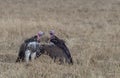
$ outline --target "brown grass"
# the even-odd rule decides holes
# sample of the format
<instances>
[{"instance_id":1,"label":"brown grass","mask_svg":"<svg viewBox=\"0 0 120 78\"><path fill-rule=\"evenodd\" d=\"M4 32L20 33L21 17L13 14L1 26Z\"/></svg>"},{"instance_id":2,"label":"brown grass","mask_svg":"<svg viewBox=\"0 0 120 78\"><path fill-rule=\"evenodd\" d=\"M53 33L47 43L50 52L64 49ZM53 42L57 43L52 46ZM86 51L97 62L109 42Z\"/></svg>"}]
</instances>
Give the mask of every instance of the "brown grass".
<instances>
[{"instance_id":1,"label":"brown grass","mask_svg":"<svg viewBox=\"0 0 120 78\"><path fill-rule=\"evenodd\" d=\"M120 76L120 1L118 0L0 0L0 78L119 78ZM42 56L38 59L33 62L31 62L30 66L27 67L24 63L16 64L15 62L20 44L23 40L32 36L36 34L40 30L45 32L47 37L48 35L49 37L48 32L50 30L53 29L56 31L56 35L66 41L66 44L69 48L73 57L74 65L59 65L53 62L50 58L46 56Z\"/></svg>"}]
</instances>

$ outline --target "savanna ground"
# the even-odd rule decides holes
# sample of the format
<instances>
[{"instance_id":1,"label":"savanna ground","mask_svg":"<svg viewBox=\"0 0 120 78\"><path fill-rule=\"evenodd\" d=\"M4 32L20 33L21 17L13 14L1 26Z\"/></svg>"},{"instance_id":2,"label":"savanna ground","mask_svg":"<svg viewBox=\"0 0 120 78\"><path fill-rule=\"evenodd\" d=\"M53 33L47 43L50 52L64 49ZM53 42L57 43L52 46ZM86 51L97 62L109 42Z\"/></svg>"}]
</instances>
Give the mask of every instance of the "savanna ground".
<instances>
[{"instance_id":1,"label":"savanna ground","mask_svg":"<svg viewBox=\"0 0 120 78\"><path fill-rule=\"evenodd\" d=\"M0 78L119 78L120 76L120 0L0 0ZM24 41L24 39L28 38L36 34L40 30L46 32L45 37L49 36L48 31L52 29L56 30L55 31L57 36L65 40L66 44L69 48L72 56L73 57L74 65L59 65L55 63L48 57L44 55L39 58L33 62L32 61L29 67L28 67L23 63L15 63L17 56L20 44Z\"/></svg>"}]
</instances>

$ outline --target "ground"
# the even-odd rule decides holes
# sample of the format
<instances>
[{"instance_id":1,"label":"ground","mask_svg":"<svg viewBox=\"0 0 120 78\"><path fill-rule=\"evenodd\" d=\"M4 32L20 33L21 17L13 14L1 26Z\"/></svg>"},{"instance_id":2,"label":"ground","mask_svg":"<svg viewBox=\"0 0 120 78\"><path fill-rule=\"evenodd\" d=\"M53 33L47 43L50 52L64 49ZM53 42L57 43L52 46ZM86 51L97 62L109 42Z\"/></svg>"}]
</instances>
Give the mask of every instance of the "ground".
<instances>
[{"instance_id":1,"label":"ground","mask_svg":"<svg viewBox=\"0 0 120 78\"><path fill-rule=\"evenodd\" d=\"M120 76L120 1L118 0L0 0L0 78L119 78ZM73 65L59 65L53 62L49 57L44 55L37 59L28 66L27 67L25 63L15 63L20 45L25 39L30 37L34 35L39 31L44 31L45 33L45 37L49 37L48 31L52 29L54 29L57 36L65 40L67 46L69 47L74 63Z\"/></svg>"}]
</instances>

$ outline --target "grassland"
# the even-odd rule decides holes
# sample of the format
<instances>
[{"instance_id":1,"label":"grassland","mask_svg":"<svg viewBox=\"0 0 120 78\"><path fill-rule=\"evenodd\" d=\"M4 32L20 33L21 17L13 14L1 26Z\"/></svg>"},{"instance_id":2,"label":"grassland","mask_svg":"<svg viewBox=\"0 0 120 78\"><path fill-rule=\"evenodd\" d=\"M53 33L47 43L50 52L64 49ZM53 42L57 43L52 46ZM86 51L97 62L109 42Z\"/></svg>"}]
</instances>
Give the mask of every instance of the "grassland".
<instances>
[{"instance_id":1,"label":"grassland","mask_svg":"<svg viewBox=\"0 0 120 78\"><path fill-rule=\"evenodd\" d=\"M119 78L120 76L120 1L118 0L0 0L0 78ZM72 56L73 57L74 65L59 65L53 62L49 57L44 55L42 56L38 59L31 63L29 67L26 66L25 63L15 63L17 56L20 44L24 41L24 39L28 38L34 35L39 31L44 31L46 35L44 36L49 36L48 31L52 29L56 30L55 31L57 36L65 40L66 44L69 48Z\"/></svg>"}]
</instances>

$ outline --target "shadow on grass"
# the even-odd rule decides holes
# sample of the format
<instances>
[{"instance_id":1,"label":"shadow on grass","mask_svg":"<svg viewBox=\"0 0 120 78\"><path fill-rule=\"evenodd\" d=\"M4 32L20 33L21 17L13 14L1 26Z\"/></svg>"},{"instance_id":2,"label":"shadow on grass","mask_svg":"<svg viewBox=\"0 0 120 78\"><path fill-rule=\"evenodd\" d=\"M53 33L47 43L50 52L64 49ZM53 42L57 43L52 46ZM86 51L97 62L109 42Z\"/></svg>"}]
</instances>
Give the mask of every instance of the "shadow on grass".
<instances>
[{"instance_id":1,"label":"shadow on grass","mask_svg":"<svg viewBox=\"0 0 120 78\"><path fill-rule=\"evenodd\" d=\"M15 63L15 61L17 57L15 55L9 54L0 54L0 62L7 63Z\"/></svg>"}]
</instances>

